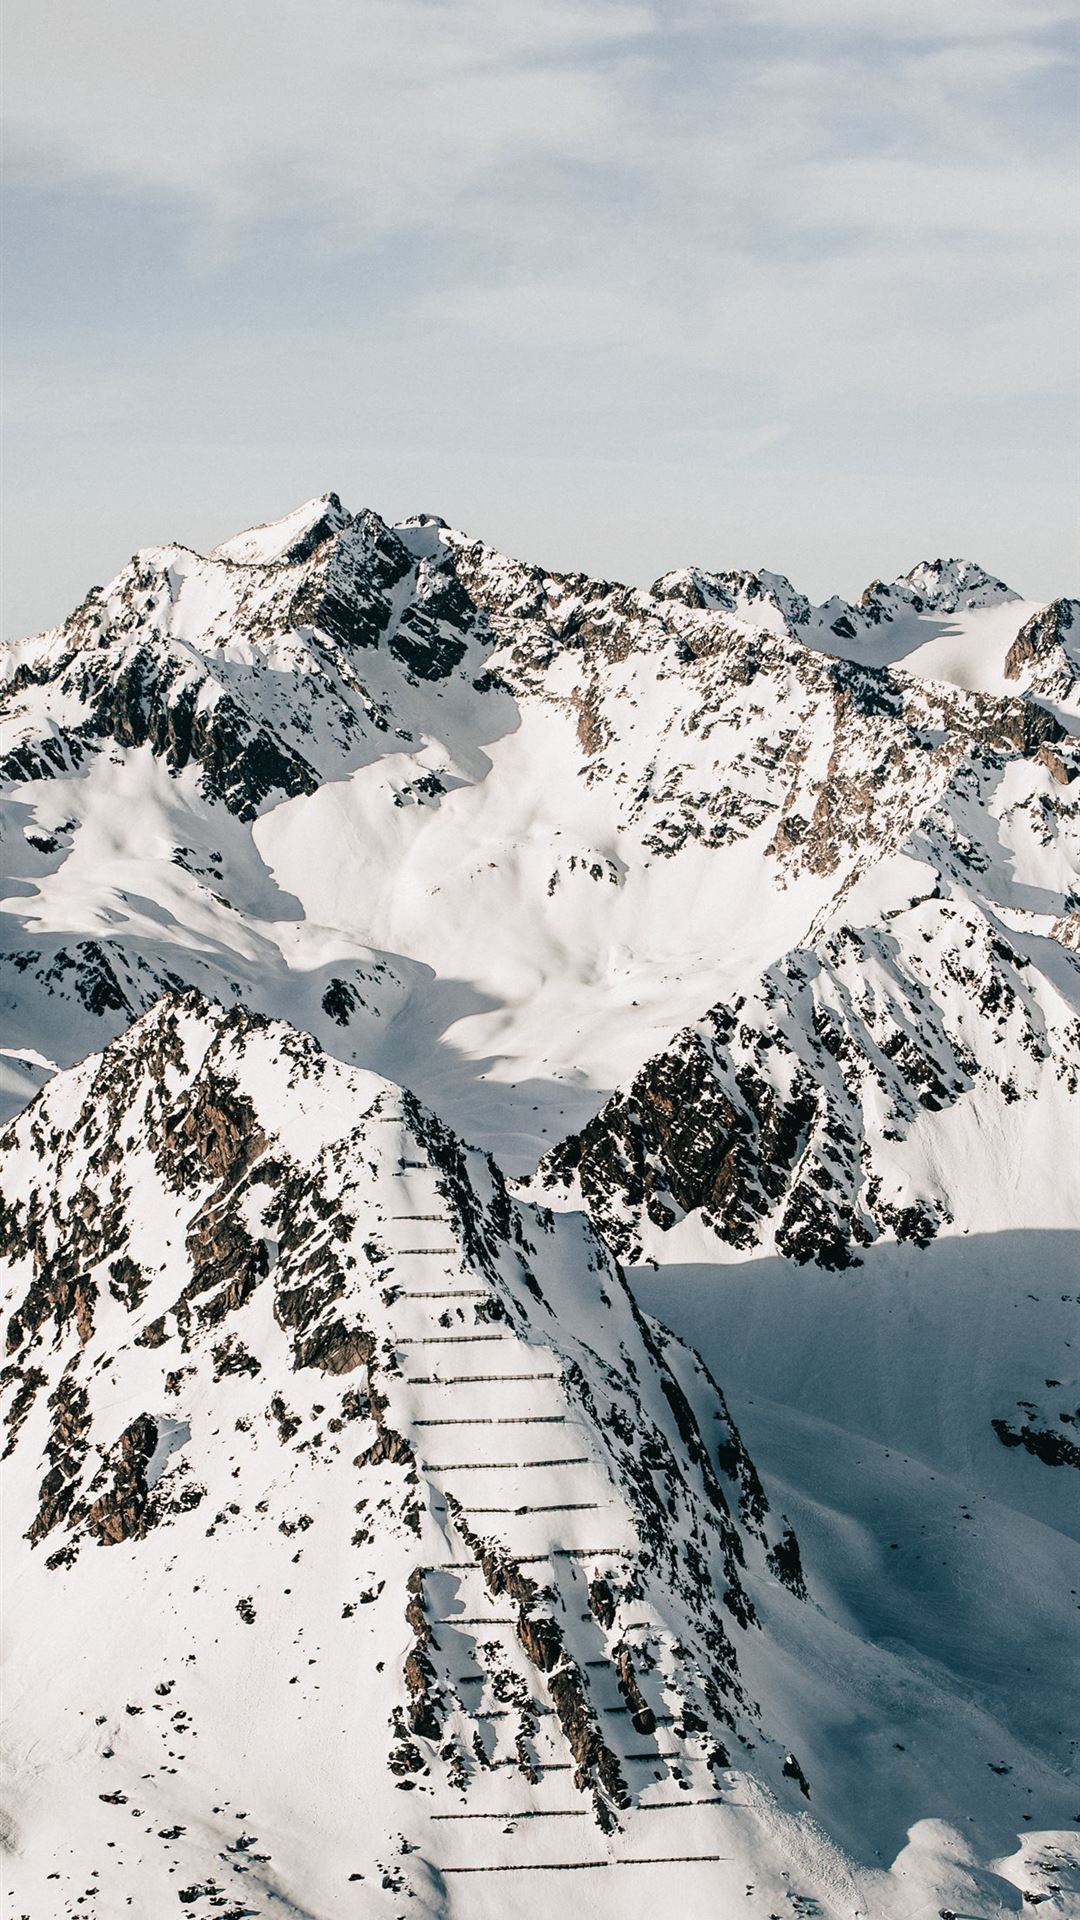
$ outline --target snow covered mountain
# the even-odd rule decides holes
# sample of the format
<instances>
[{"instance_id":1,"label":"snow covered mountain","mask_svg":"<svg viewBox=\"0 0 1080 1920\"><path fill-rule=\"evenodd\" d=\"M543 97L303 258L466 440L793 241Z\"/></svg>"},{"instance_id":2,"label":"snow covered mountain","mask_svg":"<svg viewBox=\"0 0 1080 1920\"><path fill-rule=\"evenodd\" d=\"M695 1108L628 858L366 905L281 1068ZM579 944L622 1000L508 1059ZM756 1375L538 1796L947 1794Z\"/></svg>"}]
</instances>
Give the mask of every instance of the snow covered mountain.
<instances>
[{"instance_id":1,"label":"snow covered mountain","mask_svg":"<svg viewBox=\"0 0 1080 1920\"><path fill-rule=\"evenodd\" d=\"M621 1276L585 1221L514 1204L499 1173L400 1088L330 1061L306 1036L188 997L167 998L107 1051L60 1078L6 1137L3 1248L15 1305L8 1333L15 1461L8 1495L19 1543L10 1735L28 1767L14 1811L20 1899L39 1912L52 1874L66 1903L95 1880L97 1900L152 1913L225 1895L228 1911L394 1911L441 1912L450 1875L490 1859L603 1858L608 1833L628 1858L656 1851L653 1813L671 1812L684 1852L713 1855L732 1750L761 1738L735 1645L760 1634L752 1588L802 1585L794 1536L776 1524L720 1394L700 1365L637 1312ZM779 1799L793 1806L802 1789L774 1735L767 1764ZM75 1616L87 1632L79 1656L56 1663ZM39 1729L54 1718L65 1734L43 1762Z\"/></svg>"},{"instance_id":2,"label":"snow covered mountain","mask_svg":"<svg viewBox=\"0 0 1080 1920\"><path fill-rule=\"evenodd\" d=\"M972 562L933 560L851 602L813 606L780 574L683 569L642 590L519 564L426 515L394 527L329 495L200 556L178 546L144 551L54 632L0 651L0 1028L8 1358L13 1912L350 1914L550 1912L556 1870L583 1870L591 1913L652 1913L674 1870L687 1914L984 1915L1080 1899L1074 1721L1062 1693L1076 1631L1080 1166L1080 601L1026 602Z\"/></svg>"},{"instance_id":3,"label":"snow covered mountain","mask_svg":"<svg viewBox=\"0 0 1080 1920\"><path fill-rule=\"evenodd\" d=\"M676 595L672 575L648 593L519 565L427 518L392 530L368 512L349 518L333 495L203 558L178 547L140 553L107 589L93 592L60 631L6 650L0 808L8 869L1 1047L10 1112L53 1066L75 1061L180 982L293 1021L337 1054L411 1083L457 1126L524 1172L690 1019L758 979L870 861L903 845L976 763L1027 781L1055 823L1073 810L1054 782L1066 763L1052 745L1080 711L1080 628L1009 596L970 566L924 570L964 612L911 611L913 588L902 582L903 607L838 656L835 607L812 611L777 575L740 576L734 614Z\"/></svg>"}]
</instances>

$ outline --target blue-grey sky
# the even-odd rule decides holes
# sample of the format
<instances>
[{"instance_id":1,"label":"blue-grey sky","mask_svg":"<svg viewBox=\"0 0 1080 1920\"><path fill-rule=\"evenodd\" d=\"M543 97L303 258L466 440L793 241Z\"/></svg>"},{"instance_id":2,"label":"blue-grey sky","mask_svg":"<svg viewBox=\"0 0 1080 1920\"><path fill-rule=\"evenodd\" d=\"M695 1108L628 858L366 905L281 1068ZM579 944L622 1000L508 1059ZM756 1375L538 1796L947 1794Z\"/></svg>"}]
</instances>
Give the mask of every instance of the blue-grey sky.
<instances>
[{"instance_id":1,"label":"blue-grey sky","mask_svg":"<svg viewBox=\"0 0 1080 1920\"><path fill-rule=\"evenodd\" d=\"M1078 194L1076 0L181 0L5 0L4 632L53 623L139 546L171 538L202 546L330 487L391 517L431 510L524 557L642 582L677 564L772 566L818 597L944 552L972 555L1032 596L1077 589Z\"/></svg>"}]
</instances>

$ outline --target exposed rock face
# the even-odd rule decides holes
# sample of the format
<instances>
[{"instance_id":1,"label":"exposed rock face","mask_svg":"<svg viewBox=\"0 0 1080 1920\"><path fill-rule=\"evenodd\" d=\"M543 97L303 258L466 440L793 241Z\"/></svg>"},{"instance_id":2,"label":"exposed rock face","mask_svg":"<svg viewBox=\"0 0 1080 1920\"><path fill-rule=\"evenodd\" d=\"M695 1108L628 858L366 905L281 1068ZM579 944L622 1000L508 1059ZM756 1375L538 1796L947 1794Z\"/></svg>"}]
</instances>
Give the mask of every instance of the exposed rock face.
<instances>
[{"instance_id":1,"label":"exposed rock face","mask_svg":"<svg viewBox=\"0 0 1080 1920\"><path fill-rule=\"evenodd\" d=\"M925 1245L950 1216L948 1190L914 1157L898 1162L894 1147L961 1102L985 1106L1049 1098L1075 1126L1080 1080L1080 1029L1073 1010L1030 968L1022 945L1013 946L973 904L949 903L942 892L893 917L888 930L842 925L809 950L796 951L768 973L756 995L717 1009L642 1068L625 1094L615 1095L581 1132L557 1146L540 1167L543 1190L578 1194L619 1254L636 1260L647 1243L693 1213L722 1241L744 1250L765 1242L796 1262L843 1268L884 1233ZM998 1052L987 1052L982 1035L996 1032Z\"/></svg>"},{"instance_id":2,"label":"exposed rock face","mask_svg":"<svg viewBox=\"0 0 1080 1920\"><path fill-rule=\"evenodd\" d=\"M100 1480L106 1480L105 1490L92 1502L86 1514L86 1530L103 1545L144 1538L156 1517L146 1472L158 1447L158 1423L151 1415L143 1414L129 1424L105 1459L102 1469L87 1489L91 1494Z\"/></svg>"},{"instance_id":3,"label":"exposed rock face","mask_svg":"<svg viewBox=\"0 0 1080 1920\"><path fill-rule=\"evenodd\" d=\"M777 1576L800 1598L806 1599L807 1593L799 1544L793 1530L787 1526L779 1541L770 1549L768 1557L770 1565Z\"/></svg>"},{"instance_id":4,"label":"exposed rock face","mask_svg":"<svg viewBox=\"0 0 1080 1920\"><path fill-rule=\"evenodd\" d=\"M1075 1383L1072 1388L1073 1400L1068 1399L1070 1390L1060 1382L1047 1380L1044 1390L1058 1389L1055 1403L1041 1407L1031 1400L1019 1401L1011 1419L994 1418L991 1425L999 1440L1008 1448L1022 1448L1036 1459L1049 1466L1066 1465L1080 1470L1080 1408L1075 1403Z\"/></svg>"},{"instance_id":5,"label":"exposed rock face","mask_svg":"<svg viewBox=\"0 0 1080 1920\"><path fill-rule=\"evenodd\" d=\"M1080 601L1062 598L1054 601L1031 616L1020 629L1006 656L1004 672L1008 679L1018 680L1026 676L1029 687L1045 699L1064 701L1075 695L1080 673Z\"/></svg>"},{"instance_id":6,"label":"exposed rock face","mask_svg":"<svg viewBox=\"0 0 1080 1920\"><path fill-rule=\"evenodd\" d=\"M359 1756L374 1829L408 1836L400 1874L419 1893L447 1855L439 1820L543 1807L551 1774L574 1796L572 1857L590 1861L610 1834L635 1845L643 1785L669 1780L676 1803L690 1781L707 1827L734 1746L784 1792L782 1729L763 1727L739 1665L756 1636L759 1601L789 1606L791 1536L777 1525L719 1391L694 1357L639 1313L615 1264L585 1220L515 1201L500 1174L411 1097L373 1075L338 1066L292 1030L185 995L166 999L103 1053L56 1079L4 1134L3 1259L12 1440L7 1510L28 1636L16 1654L27 1700L100 1595L121 1631L92 1642L68 1680L67 1709L109 1729L64 1776L81 1874L113 1835L111 1809L137 1794L157 1835L138 1884L218 1885L223 1852L208 1836L222 1766L252 1834L272 1829L273 1897L246 1879L244 1911L264 1913L290 1894L289 1851L310 1826L309 1764L324 1836L353 1821L352 1795L326 1798L323 1769L346 1781ZM300 1713L286 1809L268 1788L265 1761L285 1709ZM119 1912L128 1854L121 1849L102 1883ZM360 1713L343 1725L338 1693L349 1670ZM307 1864L293 1903L310 1912L318 1868ZM377 1883L383 1865L353 1836L360 1869ZM45 1867L32 1854L19 1867L28 1886ZM252 1856L223 1850L230 1879ZM33 1792L60 1793L47 1767Z\"/></svg>"}]
</instances>

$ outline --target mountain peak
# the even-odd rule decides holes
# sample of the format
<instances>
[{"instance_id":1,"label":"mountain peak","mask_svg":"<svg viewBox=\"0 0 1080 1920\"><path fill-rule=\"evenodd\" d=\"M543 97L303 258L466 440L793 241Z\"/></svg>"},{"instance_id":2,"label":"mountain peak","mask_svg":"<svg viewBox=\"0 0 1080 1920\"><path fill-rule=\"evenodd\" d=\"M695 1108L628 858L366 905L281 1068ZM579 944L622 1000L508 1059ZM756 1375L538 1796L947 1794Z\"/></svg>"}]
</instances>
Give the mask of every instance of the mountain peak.
<instances>
[{"instance_id":1,"label":"mountain peak","mask_svg":"<svg viewBox=\"0 0 1080 1920\"><path fill-rule=\"evenodd\" d=\"M346 527L351 519L336 492L330 491L300 505L282 518L245 529L214 548L211 558L244 565L295 564L309 558L316 548Z\"/></svg>"},{"instance_id":2,"label":"mountain peak","mask_svg":"<svg viewBox=\"0 0 1080 1920\"><path fill-rule=\"evenodd\" d=\"M450 524L441 516L436 514L418 513L410 516L395 524L400 528L433 528L437 530L446 530Z\"/></svg>"},{"instance_id":3,"label":"mountain peak","mask_svg":"<svg viewBox=\"0 0 1080 1920\"><path fill-rule=\"evenodd\" d=\"M896 586L908 586L921 604L919 610L946 613L968 611L1018 600L1020 596L974 561L957 557L923 560L895 582Z\"/></svg>"},{"instance_id":4,"label":"mountain peak","mask_svg":"<svg viewBox=\"0 0 1080 1920\"><path fill-rule=\"evenodd\" d=\"M691 567L667 572L653 583L650 592L654 598L680 601L694 609L725 613L748 624L778 633L801 629L810 619L810 604L785 575L766 569L734 569L714 571Z\"/></svg>"}]
</instances>

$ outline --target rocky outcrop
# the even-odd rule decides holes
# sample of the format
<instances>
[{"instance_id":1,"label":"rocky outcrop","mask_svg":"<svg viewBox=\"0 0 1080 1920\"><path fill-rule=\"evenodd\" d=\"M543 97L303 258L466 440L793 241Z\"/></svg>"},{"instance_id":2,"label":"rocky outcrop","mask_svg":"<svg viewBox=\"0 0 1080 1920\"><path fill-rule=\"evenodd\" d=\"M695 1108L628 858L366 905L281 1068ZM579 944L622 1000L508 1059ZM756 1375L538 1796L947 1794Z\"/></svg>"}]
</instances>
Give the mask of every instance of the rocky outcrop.
<instances>
[{"instance_id":1,"label":"rocky outcrop","mask_svg":"<svg viewBox=\"0 0 1080 1920\"><path fill-rule=\"evenodd\" d=\"M898 1181L892 1148L923 1116L947 1109L989 1081L1006 1100L1019 1098L1013 1066L971 1053L954 1010L957 990L1011 1039L1033 1091L1047 1074L1075 1091L1080 1082L1080 1031L1060 1005L1054 1045L1047 1045L1046 1011L1027 973L1025 957L978 913L943 901L920 905L917 945L902 945L898 930L841 928L810 951L796 951L766 975L755 995L718 1008L646 1065L582 1130L557 1146L540 1165L541 1190L577 1193L621 1256L639 1260L652 1232L669 1233L687 1214L696 1214L719 1239L743 1250L770 1241L791 1260L837 1269L859 1262L860 1250L884 1234L926 1245L947 1216L947 1197L912 1178ZM919 947L935 945L935 974L929 977Z\"/></svg>"},{"instance_id":2,"label":"rocky outcrop","mask_svg":"<svg viewBox=\"0 0 1080 1920\"><path fill-rule=\"evenodd\" d=\"M1021 627L1006 656L1004 669L1006 678L1015 680L1034 670L1038 674L1040 691L1044 690L1043 681L1046 675L1063 681L1063 691L1068 689L1077 673L1065 651L1080 612L1080 602L1060 597L1034 613Z\"/></svg>"},{"instance_id":3,"label":"rocky outcrop","mask_svg":"<svg viewBox=\"0 0 1080 1920\"><path fill-rule=\"evenodd\" d=\"M104 1488L89 1505L86 1515L86 1530L103 1546L127 1540L144 1538L158 1517L147 1477L147 1468L158 1446L158 1423L151 1415L143 1414L129 1424L107 1455L99 1472L90 1483L89 1494L104 1482Z\"/></svg>"},{"instance_id":4,"label":"rocky outcrop","mask_svg":"<svg viewBox=\"0 0 1080 1920\"><path fill-rule=\"evenodd\" d=\"M193 677L185 661L162 662L148 647L127 653L118 668L111 661L95 662L94 671L83 673L79 690L87 705L87 719L82 724L82 738L115 740L120 746L149 746L176 774L194 762L201 770L206 796L220 801L242 821L254 818L269 795L311 793L318 785L317 774L304 758L242 708L237 700L222 690L208 700L206 683Z\"/></svg>"},{"instance_id":5,"label":"rocky outcrop","mask_svg":"<svg viewBox=\"0 0 1080 1920\"><path fill-rule=\"evenodd\" d=\"M1022 1449L1047 1466L1069 1466L1080 1469L1080 1406L1058 1404L1057 1410L1041 1408L1031 1399L1017 1402L1017 1411L1011 1419L995 1418L991 1421L993 1431L1004 1446L1011 1449ZM1059 1386L1057 1381L1046 1381L1047 1389Z\"/></svg>"}]
</instances>

